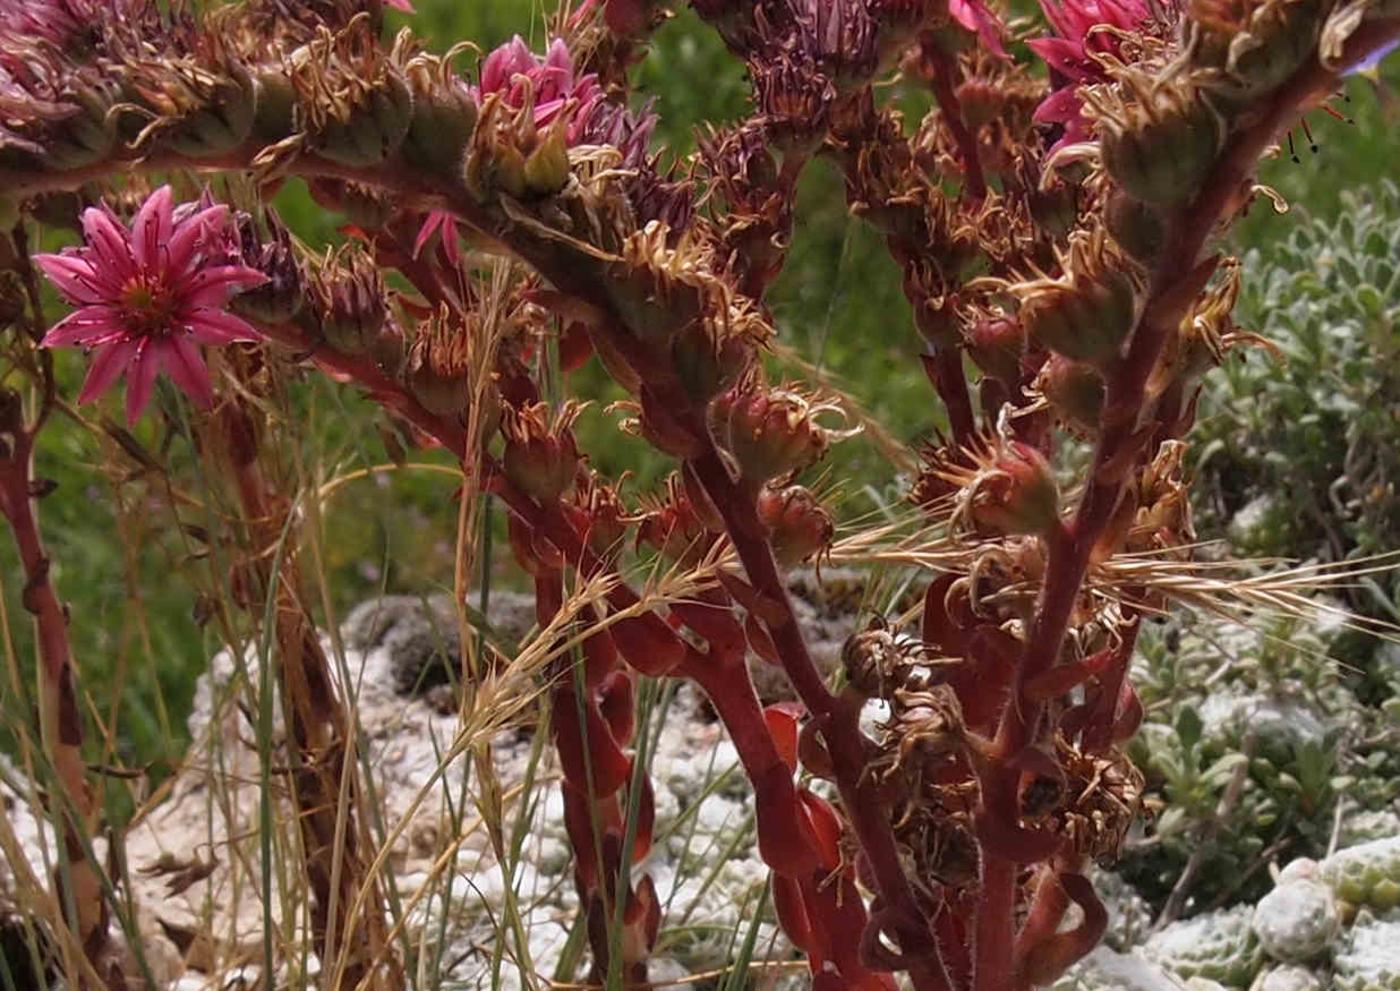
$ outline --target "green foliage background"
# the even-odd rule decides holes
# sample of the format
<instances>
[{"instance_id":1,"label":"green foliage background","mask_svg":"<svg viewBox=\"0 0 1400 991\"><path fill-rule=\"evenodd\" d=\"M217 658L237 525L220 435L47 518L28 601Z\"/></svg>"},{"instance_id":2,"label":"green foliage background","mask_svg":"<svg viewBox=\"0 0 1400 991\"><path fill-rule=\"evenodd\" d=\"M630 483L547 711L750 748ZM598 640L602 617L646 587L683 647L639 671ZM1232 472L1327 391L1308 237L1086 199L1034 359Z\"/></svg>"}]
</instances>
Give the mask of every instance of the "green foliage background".
<instances>
[{"instance_id":1,"label":"green foliage background","mask_svg":"<svg viewBox=\"0 0 1400 991\"><path fill-rule=\"evenodd\" d=\"M84 684L96 716L108 722L119 712L116 760L130 765L177 760L184 743L183 719L198 675L221 644L213 629L196 624L194 591L179 578L201 549L178 529L168 510L168 495L151 479L130 480L124 463L91 432L60 420L44 436L38 472L59 482L59 491L43 503L43 519L60 591L72 602L72 632ZM917 342L895 268L875 235L847 216L839 177L819 161L802 184L793 253L770 299L783 341L829 371L899 438L913 442L942 423L942 413L919 368ZM341 488L326 517L321 563L340 611L377 590L426 594L450 587L456 511L451 479L435 474L402 471ZM1356 127L1312 115L1320 150L1268 163L1262 176L1293 204L1290 216L1274 216L1263 198L1236 234L1237 248L1247 254L1246 282L1274 287L1266 273L1300 261L1286 238L1304 220L1333 221L1349 189L1362 201L1400 163L1400 137L1393 96L1381 100L1373 83L1355 78L1346 90ZM678 157L690 152L700 123L732 121L747 109L747 82L715 37L687 9L661 30L646 60L635 71L639 92L651 97L662 120L657 142ZM313 478L387 461L376 411L345 389L311 376L298 387L297 416L278 440L289 463ZM486 50L517 32L541 47L543 9L523 0L419 0L414 26L438 49L467 38ZM845 495L846 514L865 513L894 498L892 471L866 445L851 442L832 457L830 477ZM642 486L667 469L638 442L619 434L599 401L582 423L587 451L604 472L632 471ZM1266 420L1288 435L1294 420L1279 421L1266 391L1209 406L1205 430L1226 441ZM294 230L313 244L333 241L340 219L316 206L300 187L290 186L277 203ZM18 650L27 651L31 640L19 599L18 570L9 541L0 541L6 615ZM188 442L147 417L136 438L164 458L189 461ZM577 391L606 400L613 395L596 364L577 372ZM1270 324L1273 299L1255 294L1240 318ZM1287 372L1248 358L1265 381L1312 372L1310 365ZM1379 208L1392 226L1400 223L1400 201L1391 196ZM81 372L79 355L61 356L74 387ZM1275 552L1312 554L1314 547L1284 544ZM1272 484L1273 475L1257 473L1240 484ZM178 425L178 408L165 393L160 401ZM1394 309L1381 332L1395 341ZM1394 419L1379 430L1400 441ZM1400 81L1400 69L1391 60L1390 87ZM432 456L414 452L411 461L433 461ZM1347 286L1328 284L1325 293L1342 292ZM1325 366L1323 352L1306 359Z\"/></svg>"}]
</instances>

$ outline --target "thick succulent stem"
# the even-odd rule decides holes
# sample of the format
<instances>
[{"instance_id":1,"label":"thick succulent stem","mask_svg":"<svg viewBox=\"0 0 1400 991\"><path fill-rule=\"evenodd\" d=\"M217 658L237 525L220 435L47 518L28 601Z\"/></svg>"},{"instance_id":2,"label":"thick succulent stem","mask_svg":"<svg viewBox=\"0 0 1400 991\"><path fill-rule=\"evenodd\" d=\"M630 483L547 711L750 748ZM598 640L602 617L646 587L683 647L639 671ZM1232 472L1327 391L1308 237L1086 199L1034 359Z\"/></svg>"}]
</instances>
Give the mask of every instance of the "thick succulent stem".
<instances>
[{"instance_id":1,"label":"thick succulent stem","mask_svg":"<svg viewBox=\"0 0 1400 991\"><path fill-rule=\"evenodd\" d=\"M1151 436L1146 398L1147 382L1168 338L1201 288L1200 258L1213 228L1249 194L1245 183L1263 151L1298 110L1329 91L1337 76L1314 59L1279 89L1267 106L1229 140L1199 193L1175 213L1160 261L1150 277L1147 298L1131 337L1128 352L1108 379L1101 433L1088 483L1071 522L1048 540L1048 557L1035 617L1028 631L1011 702L1005 707L982 783L984 808L1016 810L1020 771L1010 761L1036 738L1046 704L1024 691L1032 680L1056 664L1095 545L1111 521L1133 469ZM1004 947L1008 954L978 952L976 991L1003 991L1017 986L1010 966L1011 928L1007 906L1014 904L1015 872L986 841L982 843L984 887L979 908L978 946ZM1361 28L1348 44L1348 51L1367 52L1400 33L1400 22L1381 22Z\"/></svg>"},{"instance_id":2,"label":"thick succulent stem","mask_svg":"<svg viewBox=\"0 0 1400 991\"><path fill-rule=\"evenodd\" d=\"M18 422L0 446L0 507L11 530L25 579L21 602L34 619L39 662L41 736L53 771L52 814L57 824L62 848L53 879L58 904L68 917L86 958L103 980L115 986L122 979L108 953L110 912L100 867L88 856L89 844L101 820L82 755L83 728L76 687L76 669L68 633L68 614L50 578L50 562L42 537L36 511L33 466L34 432ZM76 987L87 987L84 975L71 975Z\"/></svg>"}]
</instances>

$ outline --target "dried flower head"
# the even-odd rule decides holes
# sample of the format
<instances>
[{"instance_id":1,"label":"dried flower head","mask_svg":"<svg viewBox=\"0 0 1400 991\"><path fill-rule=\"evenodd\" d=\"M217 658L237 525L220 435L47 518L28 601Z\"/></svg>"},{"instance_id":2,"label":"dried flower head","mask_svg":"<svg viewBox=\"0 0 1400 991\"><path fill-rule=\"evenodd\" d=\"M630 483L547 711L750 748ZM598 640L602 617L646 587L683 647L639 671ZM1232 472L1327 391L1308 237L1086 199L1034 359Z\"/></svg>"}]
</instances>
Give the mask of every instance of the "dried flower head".
<instances>
[{"instance_id":1,"label":"dried flower head","mask_svg":"<svg viewBox=\"0 0 1400 991\"><path fill-rule=\"evenodd\" d=\"M1050 465L1042 453L1024 442L1005 438L990 441L979 439L960 452L938 451L932 454L927 473L953 487L956 506L952 521L974 531L1002 534L1044 534L1059 523L1059 493Z\"/></svg>"},{"instance_id":2,"label":"dried flower head","mask_svg":"<svg viewBox=\"0 0 1400 991\"><path fill-rule=\"evenodd\" d=\"M77 310L49 330L42 343L46 347L82 346L95 354L78 401L91 402L127 374L126 411L128 422L134 424L149 400L156 375L162 370L201 407L212 405L212 386L198 346L260 339L257 330L225 309L236 291L265 283L268 277L237 258L227 206L198 202L175 206L169 185L152 192L127 229L105 205L88 209L81 216L86 245L57 254L35 255L35 262Z\"/></svg>"},{"instance_id":3,"label":"dried flower head","mask_svg":"<svg viewBox=\"0 0 1400 991\"><path fill-rule=\"evenodd\" d=\"M502 431L506 440L502 465L507 479L530 498L546 503L556 500L573 486L579 463L579 454L571 427L584 407L570 399L552 417L549 405L543 402L517 406L508 404L503 411Z\"/></svg>"}]
</instances>

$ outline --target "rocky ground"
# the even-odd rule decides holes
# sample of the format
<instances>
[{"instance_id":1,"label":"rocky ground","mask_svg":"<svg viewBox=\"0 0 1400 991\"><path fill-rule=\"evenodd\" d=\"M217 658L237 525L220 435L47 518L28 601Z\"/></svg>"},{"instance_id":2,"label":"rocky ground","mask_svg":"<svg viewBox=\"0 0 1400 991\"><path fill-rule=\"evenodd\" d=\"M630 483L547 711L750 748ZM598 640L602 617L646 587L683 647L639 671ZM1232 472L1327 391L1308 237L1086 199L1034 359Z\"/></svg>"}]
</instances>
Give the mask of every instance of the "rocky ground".
<instances>
[{"instance_id":1,"label":"rocky ground","mask_svg":"<svg viewBox=\"0 0 1400 991\"><path fill-rule=\"evenodd\" d=\"M469 754L444 762L459 724L449 674L458 664L454 623L448 603L389 597L354 609L340 633L382 834L393 836L386 868L420 988L540 987L578 952L571 864L550 752L526 726L508 730L493 742L490 757L505 794L524 784L526 797L508 800L507 845L519 844L503 865L469 803L475 780ZM1139 840L1149 853L1130 860L1126 874L1101 873L1097 880L1114 917L1106 944L1055 986L1058 991L1190 989L1194 991L1387 991L1400 988L1400 820L1383 802L1336 825L1329 857L1275 857L1266 895L1209 911L1188 903L1183 920L1154 928L1160 902L1152 877L1167 869L1163 842ZM264 926L259 821L263 784L247 711L238 707L240 667L227 652L215 658L197 693L189 723L194 745L165 797L126 836L126 861L148 968L159 986L177 991L246 991L258 986ZM763 904L764 871L752 843L752 805L733 749L696 692L680 685L653 713L657 843L643 867L655 881L666 911L652 978L679 987L712 986L701 976L729 964L752 929L756 959L773 961L772 978L799 986L790 951ZM1337 713L1321 702L1335 686L1287 694L1228 679L1203 694L1199 725L1149 723L1139 762L1166 766L1185 733L1206 762L1241 746L1266 763L1259 780L1273 782L1303 742L1330 739ZM804 623L819 660L830 665L852 628L854 609L839 575L823 587L806 578L797 583ZM15 837L39 878L52 843L14 769L4 768L0 791ZM498 594L489 613L495 636L518 643L533 626L533 607L525 597ZM282 905L306 906L282 847L277 850L272 917L279 934L297 930ZM316 969L313 957L275 977L276 987L297 986ZM515 908L522 919L517 937L500 947L495 936ZM6 858L0 858L0 902L17 889ZM1165 676L1157 665L1141 673L1149 702ZM782 679L756 672L766 698L782 697ZM277 834L289 838L286 802L277 800ZM1247 790L1241 805L1257 817L1267 794L1262 799ZM16 951L16 932L0 927L7 956ZM1226 827L1248 836L1250 822L1225 817ZM1175 659L1190 654L1190 644L1175 646ZM1284 751L1259 750L1261 740Z\"/></svg>"}]
</instances>

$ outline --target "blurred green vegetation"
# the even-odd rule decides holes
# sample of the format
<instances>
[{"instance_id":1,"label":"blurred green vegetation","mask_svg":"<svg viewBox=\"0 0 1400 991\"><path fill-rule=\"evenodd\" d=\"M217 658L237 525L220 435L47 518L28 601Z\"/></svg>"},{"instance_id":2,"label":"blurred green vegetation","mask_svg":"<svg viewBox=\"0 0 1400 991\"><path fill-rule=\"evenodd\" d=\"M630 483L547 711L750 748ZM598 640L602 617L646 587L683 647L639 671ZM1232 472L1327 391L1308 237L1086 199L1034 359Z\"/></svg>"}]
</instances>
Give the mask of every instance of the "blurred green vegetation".
<instances>
[{"instance_id":1,"label":"blurred green vegetation","mask_svg":"<svg viewBox=\"0 0 1400 991\"><path fill-rule=\"evenodd\" d=\"M197 677L221 643L215 626L200 627L194 618L198 589L183 577L203 565L204 549L180 527L201 522L172 516L172 497L160 475L132 476L132 462L109 438L60 418L43 436L38 473L59 482L58 493L43 502L43 523L59 588L72 605L72 636L93 714L105 722L116 717L117 758L130 763L177 760L185 742L183 722ZM944 415L917 362L918 347L897 270L874 233L847 216L839 175L819 161L802 182L791 257L769 300L783 341L832 374L899 438L912 443L942 424ZM450 587L457 513L452 479L440 474L406 470L379 474L340 487L326 508L320 563L339 611L376 590L425 593ZM741 68L728 57L718 39L687 10L663 27L635 77L661 118L657 144L678 157L690 152L700 123L729 121L745 112L748 88ZM1355 127L1312 114L1320 149L1314 156L1303 144L1300 164L1283 157L1267 166L1262 180L1279 188L1302 216L1336 214L1343 189L1364 189L1400 162L1400 130L1368 81L1356 79L1342 108L1359 119ZM282 450L290 477L320 481L390 460L382 439L388 421L352 391L310 375L297 384L284 431L268 441ZM449 0L419 0L415 28L440 50L468 38L485 50L518 32L538 44L544 39L542 7L519 0L471 4ZM637 440L620 434L602 406L616 396L595 362L575 373L577 391L598 400L580 424L584 448L605 473L631 472L642 487L669 469ZM828 476L846 496L846 514L866 513L891 498L893 472L866 444L856 440L835 451ZM190 441L162 423L180 423L179 406L162 392L163 418L147 417L133 433L138 441L176 469L170 478L199 478ZM340 219L315 205L298 184L289 184L277 204L293 229L313 245L333 241ZM0 540L0 569L11 630L21 651L30 649L12 546ZM1263 199L1235 236L1240 250L1285 236L1294 219L1272 215ZM59 360L75 394L81 357L67 352ZM442 458L414 450L410 462L442 463ZM1392 60L1391 85L1400 76Z\"/></svg>"}]
</instances>

